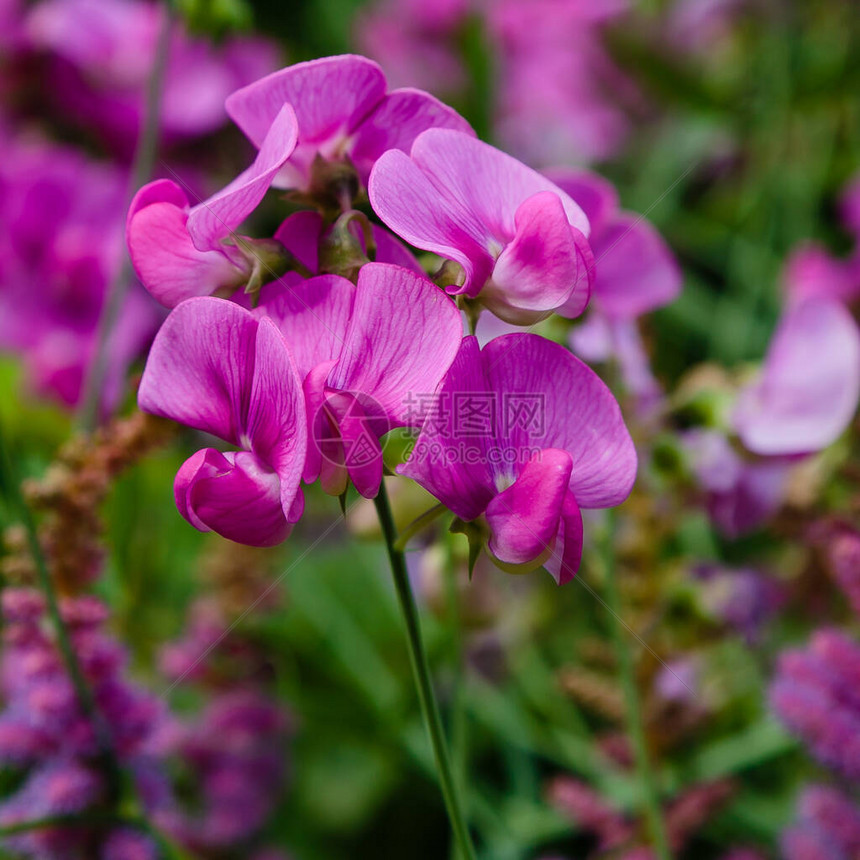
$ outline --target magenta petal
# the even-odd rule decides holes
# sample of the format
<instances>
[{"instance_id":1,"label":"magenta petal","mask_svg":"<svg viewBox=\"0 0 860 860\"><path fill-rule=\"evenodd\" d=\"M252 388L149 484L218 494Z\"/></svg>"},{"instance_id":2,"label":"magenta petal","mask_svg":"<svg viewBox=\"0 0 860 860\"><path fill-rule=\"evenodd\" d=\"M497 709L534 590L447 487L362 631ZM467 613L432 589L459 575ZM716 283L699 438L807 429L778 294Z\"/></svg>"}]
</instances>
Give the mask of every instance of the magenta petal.
<instances>
[{"instance_id":1,"label":"magenta petal","mask_svg":"<svg viewBox=\"0 0 860 860\"><path fill-rule=\"evenodd\" d=\"M544 565L559 585L563 585L574 578L581 562L583 546L583 531L582 514L573 494L568 492L565 497L563 505L560 525L551 556Z\"/></svg>"},{"instance_id":2,"label":"magenta petal","mask_svg":"<svg viewBox=\"0 0 860 860\"><path fill-rule=\"evenodd\" d=\"M142 186L135 194L129 207L126 224L127 227L134 214L153 203L169 203L181 209L188 209L190 205L187 196L182 188L177 183L167 179L159 179Z\"/></svg>"},{"instance_id":3,"label":"magenta petal","mask_svg":"<svg viewBox=\"0 0 860 860\"><path fill-rule=\"evenodd\" d=\"M558 530L563 502L567 495L572 465L568 452L546 448L524 466L514 483L496 496L488 505L485 516L491 533L488 547L493 556L505 565L533 569L544 563L550 556Z\"/></svg>"},{"instance_id":4,"label":"magenta petal","mask_svg":"<svg viewBox=\"0 0 860 860\"><path fill-rule=\"evenodd\" d=\"M611 182L590 171L561 168L544 171L544 175L571 197L583 210L590 224L592 238L613 220L619 211L619 201L617 192Z\"/></svg>"},{"instance_id":5,"label":"magenta petal","mask_svg":"<svg viewBox=\"0 0 860 860\"><path fill-rule=\"evenodd\" d=\"M417 136L429 128L447 128L474 136L474 132L468 122L455 111L428 93L416 89L404 88L389 93L360 125L350 148L350 155L365 181L375 161L385 152L392 149L408 152Z\"/></svg>"},{"instance_id":6,"label":"magenta petal","mask_svg":"<svg viewBox=\"0 0 860 860\"><path fill-rule=\"evenodd\" d=\"M344 462L349 476L359 493L366 498L373 498L377 495L383 476L383 457L377 430L365 414L359 398L350 393L335 392L328 395L326 406L334 418L343 444Z\"/></svg>"},{"instance_id":7,"label":"magenta petal","mask_svg":"<svg viewBox=\"0 0 860 860\"><path fill-rule=\"evenodd\" d=\"M285 104L291 105L297 117L300 143L321 142L340 134L345 135L351 132L385 96L386 84L384 74L377 64L363 57L351 55L344 55L319 59L294 65L269 75L231 94L226 101L226 108L229 115L255 145L260 146L275 118Z\"/></svg>"},{"instance_id":8,"label":"magenta petal","mask_svg":"<svg viewBox=\"0 0 860 860\"><path fill-rule=\"evenodd\" d=\"M303 381L303 390L306 404L308 445L302 479L305 483L311 484L319 477L322 470L324 441L329 431L329 422L325 409L326 401L325 382L336 361L328 361L315 366Z\"/></svg>"},{"instance_id":9,"label":"magenta petal","mask_svg":"<svg viewBox=\"0 0 860 860\"><path fill-rule=\"evenodd\" d=\"M336 275L324 275L306 280L297 280L289 286L281 282L270 284L264 289L257 313L267 315L275 322L285 339L295 360L299 375L303 379L320 363L336 359L343 350L357 288L349 281Z\"/></svg>"},{"instance_id":10,"label":"magenta petal","mask_svg":"<svg viewBox=\"0 0 860 860\"><path fill-rule=\"evenodd\" d=\"M809 298L835 299L844 302L852 302L860 293L860 273L855 262L851 260L841 260L834 257L824 248L816 244L810 243L801 246L791 253L786 267L785 280L789 303L795 305Z\"/></svg>"},{"instance_id":11,"label":"magenta petal","mask_svg":"<svg viewBox=\"0 0 860 860\"><path fill-rule=\"evenodd\" d=\"M651 224L639 217L628 213L622 213L603 230L592 234L591 244L595 259L596 277L594 287L594 296L602 311L611 318L630 318L646 313L673 301L681 291L682 275L673 254L661 236Z\"/></svg>"},{"instance_id":12,"label":"magenta petal","mask_svg":"<svg viewBox=\"0 0 860 860\"><path fill-rule=\"evenodd\" d=\"M635 481L637 465L636 453L616 400L608 388L593 371L563 347L539 336L525 333L505 335L491 341L482 351L491 389L506 408L500 418L506 425L506 443L520 450L531 448L557 448L569 452L573 462L570 488L582 508L602 508L619 504L627 497Z\"/></svg>"},{"instance_id":13,"label":"magenta petal","mask_svg":"<svg viewBox=\"0 0 860 860\"><path fill-rule=\"evenodd\" d=\"M457 398L467 398L471 395L485 397L491 389L483 371L478 341L471 336L463 339L459 352L440 386L434 401L435 407L424 423L418 439L406 463L398 468L398 473L415 480L464 521L470 521L481 515L497 492L487 458L487 448L493 441L481 435L465 436L453 414Z\"/></svg>"},{"instance_id":14,"label":"magenta petal","mask_svg":"<svg viewBox=\"0 0 860 860\"><path fill-rule=\"evenodd\" d=\"M488 309L507 322L527 325L538 321L562 305L581 312L587 303L590 293L591 255L584 237L578 243L559 197L552 192L543 191L529 198L520 205L515 214L516 234L497 260L490 283L482 293L482 300ZM583 258L580 246L588 256Z\"/></svg>"},{"instance_id":15,"label":"magenta petal","mask_svg":"<svg viewBox=\"0 0 860 860\"><path fill-rule=\"evenodd\" d=\"M188 231L195 246L202 251L217 248L223 238L228 236L250 215L260 202L280 169L295 149L298 131L295 116L290 105L284 105L277 114L268 130L253 164L217 194L192 208L188 216Z\"/></svg>"},{"instance_id":16,"label":"magenta petal","mask_svg":"<svg viewBox=\"0 0 860 860\"><path fill-rule=\"evenodd\" d=\"M201 531L215 531L225 538L253 546L272 546L282 542L288 536L290 529L281 504L280 482L277 474L267 468L251 453L243 452L223 454L211 448L198 452L189 459L177 473L174 488L178 510L189 522Z\"/></svg>"},{"instance_id":17,"label":"magenta petal","mask_svg":"<svg viewBox=\"0 0 860 860\"><path fill-rule=\"evenodd\" d=\"M220 287L238 283L242 274L221 251L200 251L193 244L187 230L187 210L174 202L160 201L142 205L129 217L127 229L127 242L131 259L140 280L157 301L168 307L174 307L182 300L196 296L209 295ZM171 194L169 188L173 183L159 182L160 189L143 188L134 201L140 204L162 191L177 200L179 195Z\"/></svg>"},{"instance_id":18,"label":"magenta petal","mask_svg":"<svg viewBox=\"0 0 860 860\"><path fill-rule=\"evenodd\" d=\"M427 279L400 267L381 263L370 263L360 269L354 309L340 359L330 375L328 385L335 390L360 392L375 401L379 412L394 426L405 426L415 422L414 402L416 398L431 396L456 355L462 338L462 323L459 311L447 295Z\"/></svg>"},{"instance_id":19,"label":"magenta petal","mask_svg":"<svg viewBox=\"0 0 860 860\"><path fill-rule=\"evenodd\" d=\"M282 243L287 250L292 254L312 273L317 273L318 267L319 241L322 233L323 223L322 215L314 210L301 210L287 217L275 233L274 238Z\"/></svg>"},{"instance_id":20,"label":"magenta petal","mask_svg":"<svg viewBox=\"0 0 860 860\"><path fill-rule=\"evenodd\" d=\"M851 315L837 302L824 299L808 299L787 312L776 331L763 366L761 378L741 393L733 416L734 426L744 445L755 453L766 455L802 453L817 451L834 442L848 425L856 410L860 393L860 333Z\"/></svg>"}]
</instances>

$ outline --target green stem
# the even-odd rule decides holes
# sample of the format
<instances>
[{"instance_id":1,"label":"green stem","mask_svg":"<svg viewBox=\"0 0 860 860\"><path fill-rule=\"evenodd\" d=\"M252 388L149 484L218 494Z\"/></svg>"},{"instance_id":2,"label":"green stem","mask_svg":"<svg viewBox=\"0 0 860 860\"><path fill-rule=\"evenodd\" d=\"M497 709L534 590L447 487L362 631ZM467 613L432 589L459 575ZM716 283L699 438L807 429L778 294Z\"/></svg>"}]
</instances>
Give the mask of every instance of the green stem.
<instances>
[{"instance_id":1,"label":"green stem","mask_svg":"<svg viewBox=\"0 0 860 860\"><path fill-rule=\"evenodd\" d=\"M399 552L405 551L409 542L413 537L426 528L447 511L444 505L438 504L433 507L419 516L403 529L395 542L394 548Z\"/></svg>"},{"instance_id":2,"label":"green stem","mask_svg":"<svg viewBox=\"0 0 860 860\"><path fill-rule=\"evenodd\" d=\"M108 342L120 313L132 275L132 271L123 236L122 261L108 287L98 325L92 363L85 379L80 416L80 426L86 432L92 432L99 423L99 411L102 390L108 367ZM146 94L146 101L141 130L130 175L129 199L152 175L158 150L159 124L162 94L169 56L170 39L173 27L173 16L170 2L164 2L163 6L163 19Z\"/></svg>"},{"instance_id":3,"label":"green stem","mask_svg":"<svg viewBox=\"0 0 860 860\"><path fill-rule=\"evenodd\" d=\"M638 689L636 681L633 656L627 632L622 622L622 606L614 554L615 520L611 510L608 514L605 559L605 591L607 604L613 616L613 634L626 706L628 733L633 744L644 814L648 824L654 849L659 860L671 860L665 826L653 769L649 757Z\"/></svg>"},{"instance_id":4,"label":"green stem","mask_svg":"<svg viewBox=\"0 0 860 860\"><path fill-rule=\"evenodd\" d=\"M415 678L419 701L434 752L441 789L452 829L462 860L475 860L476 856L453 774L439 710L432 684L420 628L419 616L409 581L403 553L395 548L397 534L384 482L375 500L376 509L384 535L398 599L405 623L411 663Z\"/></svg>"}]
</instances>

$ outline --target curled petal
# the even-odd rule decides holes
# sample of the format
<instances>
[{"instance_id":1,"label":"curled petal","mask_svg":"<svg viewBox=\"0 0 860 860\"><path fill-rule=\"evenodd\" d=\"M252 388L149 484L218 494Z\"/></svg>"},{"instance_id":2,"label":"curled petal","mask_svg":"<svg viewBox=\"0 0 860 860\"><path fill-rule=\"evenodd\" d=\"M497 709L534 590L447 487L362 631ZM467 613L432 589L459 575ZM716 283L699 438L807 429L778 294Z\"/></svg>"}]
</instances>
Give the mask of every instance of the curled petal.
<instances>
[{"instance_id":1,"label":"curled petal","mask_svg":"<svg viewBox=\"0 0 860 860\"><path fill-rule=\"evenodd\" d=\"M583 531L582 514L573 494L568 492L565 497L562 509L561 519L552 554L544 565L560 586L573 579L581 563L583 544Z\"/></svg>"},{"instance_id":2,"label":"curled petal","mask_svg":"<svg viewBox=\"0 0 860 860\"><path fill-rule=\"evenodd\" d=\"M507 569L532 570L542 565L551 555L559 527L562 508L567 495L572 465L570 454L556 449L547 449L542 451L524 466L513 484L497 495L488 505L485 516L491 532L488 547L493 556Z\"/></svg>"},{"instance_id":3,"label":"curled petal","mask_svg":"<svg viewBox=\"0 0 860 860\"><path fill-rule=\"evenodd\" d=\"M174 487L177 507L184 518L201 531L214 531L228 539L253 546L273 546L285 540L291 530L281 503L280 481L277 474L269 469L253 454L245 452L223 454L211 448L197 452L183 464L176 476Z\"/></svg>"},{"instance_id":4,"label":"curled petal","mask_svg":"<svg viewBox=\"0 0 860 860\"><path fill-rule=\"evenodd\" d=\"M835 441L848 425L856 410L860 393L860 333L851 315L837 302L825 299L808 299L787 312L776 331L763 366L761 378L741 393L733 416L734 426L745 446L752 452L764 455L807 453L820 450Z\"/></svg>"}]
</instances>

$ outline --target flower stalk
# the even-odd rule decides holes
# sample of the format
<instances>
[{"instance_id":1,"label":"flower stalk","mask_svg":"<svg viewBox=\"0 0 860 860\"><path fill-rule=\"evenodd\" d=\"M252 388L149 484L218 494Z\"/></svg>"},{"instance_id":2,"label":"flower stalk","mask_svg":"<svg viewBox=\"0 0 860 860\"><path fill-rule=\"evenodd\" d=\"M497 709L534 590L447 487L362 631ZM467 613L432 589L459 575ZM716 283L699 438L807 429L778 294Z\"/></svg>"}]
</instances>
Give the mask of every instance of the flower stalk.
<instances>
[{"instance_id":1,"label":"flower stalk","mask_svg":"<svg viewBox=\"0 0 860 860\"><path fill-rule=\"evenodd\" d=\"M475 860L476 856L454 776L440 714L432 684L421 632L418 612L409 581L403 552L396 548L397 535L384 481L374 501L385 541L397 595L406 628L407 641L421 709L434 752L441 789L454 836L462 860Z\"/></svg>"}]
</instances>

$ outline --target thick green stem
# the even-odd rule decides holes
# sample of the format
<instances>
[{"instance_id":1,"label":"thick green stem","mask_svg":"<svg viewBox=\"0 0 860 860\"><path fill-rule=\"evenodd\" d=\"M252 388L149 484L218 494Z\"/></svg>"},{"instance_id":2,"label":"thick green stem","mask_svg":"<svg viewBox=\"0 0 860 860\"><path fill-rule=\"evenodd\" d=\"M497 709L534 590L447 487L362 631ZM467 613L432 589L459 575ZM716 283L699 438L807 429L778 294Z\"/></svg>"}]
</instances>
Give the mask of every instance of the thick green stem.
<instances>
[{"instance_id":1,"label":"thick green stem","mask_svg":"<svg viewBox=\"0 0 860 860\"><path fill-rule=\"evenodd\" d=\"M108 347L110 337L120 313L133 274L126 250L123 235L122 261L108 287L98 325L92 363L85 378L79 419L81 428L91 433L98 425L102 391L109 364ZM157 155L162 94L169 56L170 40L174 21L170 2L162 4L163 19L147 89L145 108L130 177L129 199L152 175Z\"/></svg>"},{"instance_id":2,"label":"thick green stem","mask_svg":"<svg viewBox=\"0 0 860 860\"><path fill-rule=\"evenodd\" d=\"M388 497L383 483L375 500L376 508L385 539L396 591L405 623L411 663L415 677L419 701L434 752L441 789L452 829L462 860L475 860L476 854L466 822L453 773L439 710L432 684L421 633L419 617L407 573L404 554L395 547L397 536Z\"/></svg>"},{"instance_id":3,"label":"thick green stem","mask_svg":"<svg viewBox=\"0 0 860 860\"><path fill-rule=\"evenodd\" d=\"M671 860L660 800L648 751L641 707L635 673L633 656L627 631L622 622L622 606L614 553L614 514L610 511L608 515L605 557L605 592L607 604L613 616L613 635L626 707L628 731L634 750L639 781L643 812L648 825L654 849L659 860Z\"/></svg>"}]
</instances>

